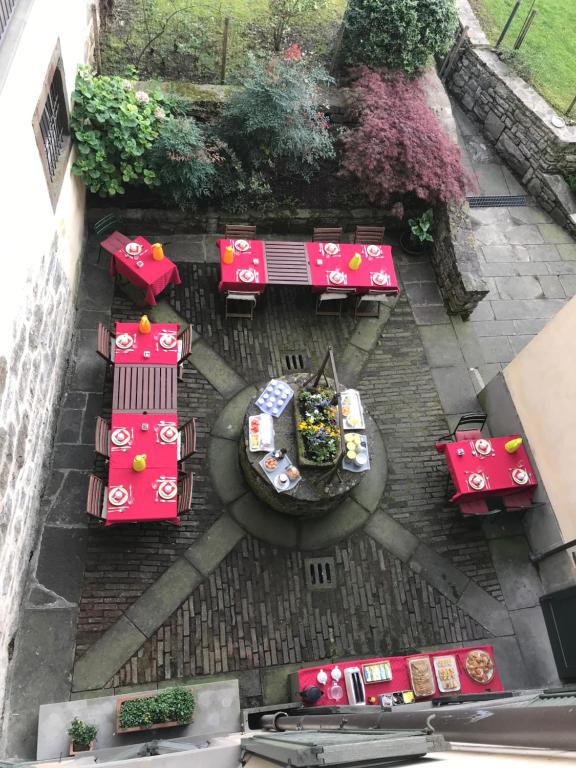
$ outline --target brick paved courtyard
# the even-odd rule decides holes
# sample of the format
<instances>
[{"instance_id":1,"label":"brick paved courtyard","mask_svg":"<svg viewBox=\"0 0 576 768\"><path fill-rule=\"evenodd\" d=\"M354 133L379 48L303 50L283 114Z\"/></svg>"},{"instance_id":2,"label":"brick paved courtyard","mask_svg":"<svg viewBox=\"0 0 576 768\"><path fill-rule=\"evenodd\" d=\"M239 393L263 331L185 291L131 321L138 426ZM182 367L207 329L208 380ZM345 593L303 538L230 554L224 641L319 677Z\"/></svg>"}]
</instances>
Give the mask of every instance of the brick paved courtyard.
<instances>
[{"instance_id":1,"label":"brick paved courtyard","mask_svg":"<svg viewBox=\"0 0 576 768\"><path fill-rule=\"evenodd\" d=\"M132 685L190 676L239 671L331 657L399 652L428 645L460 642L490 637L491 633L424 578L362 531L321 553L336 559L335 589L316 594L305 585L303 552L281 550L246 535L212 573L109 681L110 686ZM498 601L503 598L479 520L463 520L455 507L445 503L449 493L445 468L432 443L448 429L411 309L402 295L365 369L359 389L384 438L388 455L388 481L379 507ZM195 475L193 513L184 516L182 527L144 526L91 527L78 623L77 657L81 656L134 602L184 550L201 537L222 513L222 504L211 485L205 456L210 432L224 404L224 398L188 363L179 390L180 419L196 416L199 428L198 451L190 466ZM167 297L170 303L248 384L283 373L286 353L301 353L314 366L331 343L337 358L355 326L350 313L340 318L316 318L309 293L296 289L271 291L252 324L224 321L217 293L218 268L216 264L180 263L183 284ZM139 310L117 290L113 304L113 320L133 318ZM111 384L105 384L105 408L110 408Z\"/></svg>"}]
</instances>

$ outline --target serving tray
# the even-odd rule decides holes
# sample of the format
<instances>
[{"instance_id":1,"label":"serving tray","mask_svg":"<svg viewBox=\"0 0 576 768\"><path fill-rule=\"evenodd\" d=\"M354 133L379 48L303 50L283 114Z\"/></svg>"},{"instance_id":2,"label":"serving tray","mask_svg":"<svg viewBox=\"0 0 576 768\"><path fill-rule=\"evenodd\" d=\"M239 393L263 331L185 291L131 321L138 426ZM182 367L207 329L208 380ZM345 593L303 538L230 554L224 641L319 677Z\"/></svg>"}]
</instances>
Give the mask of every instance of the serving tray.
<instances>
[{"instance_id":1,"label":"serving tray","mask_svg":"<svg viewBox=\"0 0 576 768\"><path fill-rule=\"evenodd\" d=\"M301 476L294 480L290 480L289 484L282 488L278 488L275 482L276 477L283 472L285 472L287 468L293 465L293 463L286 454L280 459L278 459L278 465L275 469L271 471L266 468L265 463L267 459L274 456L274 452L269 452L259 463L265 476L277 492L278 493L282 493L291 490L296 487L302 478Z\"/></svg>"},{"instance_id":2,"label":"serving tray","mask_svg":"<svg viewBox=\"0 0 576 768\"><path fill-rule=\"evenodd\" d=\"M257 407L264 413L270 414L274 417L279 417L283 412L292 398L294 393L291 387L283 381L272 379L267 385L257 398L256 403ZM278 397L283 397L282 404L278 404ZM269 400L274 399L272 403Z\"/></svg>"}]
</instances>

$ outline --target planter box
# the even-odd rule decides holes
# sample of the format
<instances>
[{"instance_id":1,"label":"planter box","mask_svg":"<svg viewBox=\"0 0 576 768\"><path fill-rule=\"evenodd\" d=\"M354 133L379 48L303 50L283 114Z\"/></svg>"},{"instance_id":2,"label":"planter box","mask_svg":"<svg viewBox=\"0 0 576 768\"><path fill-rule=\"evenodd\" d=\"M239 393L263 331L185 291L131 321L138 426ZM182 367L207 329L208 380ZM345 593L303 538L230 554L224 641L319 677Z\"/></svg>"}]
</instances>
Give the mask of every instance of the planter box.
<instances>
[{"instance_id":1,"label":"planter box","mask_svg":"<svg viewBox=\"0 0 576 768\"><path fill-rule=\"evenodd\" d=\"M79 748L73 741L69 745L69 756L81 755L86 752L86 753L91 751L95 749L96 740L92 740L89 745L83 748Z\"/></svg>"},{"instance_id":2,"label":"planter box","mask_svg":"<svg viewBox=\"0 0 576 768\"><path fill-rule=\"evenodd\" d=\"M342 432L340 429L340 435L339 448L333 461L318 463L306 457L306 452L304 440L301 433L298 429L298 425L304 418L299 406L299 396L302 391L300 388L295 394L294 399L295 428L297 449L298 453L298 463L302 466L321 468L329 468L335 466L339 460L342 449Z\"/></svg>"},{"instance_id":3,"label":"planter box","mask_svg":"<svg viewBox=\"0 0 576 768\"><path fill-rule=\"evenodd\" d=\"M124 728L120 727L119 722L120 714L120 710L123 703L130 700L145 698L152 698L158 695L162 691L158 691L155 693L151 693L147 695L131 695L118 697L116 701L116 721L115 734L122 734L154 730L186 725L193 721L191 719L184 723L177 721L169 721L143 726L139 726Z\"/></svg>"}]
</instances>

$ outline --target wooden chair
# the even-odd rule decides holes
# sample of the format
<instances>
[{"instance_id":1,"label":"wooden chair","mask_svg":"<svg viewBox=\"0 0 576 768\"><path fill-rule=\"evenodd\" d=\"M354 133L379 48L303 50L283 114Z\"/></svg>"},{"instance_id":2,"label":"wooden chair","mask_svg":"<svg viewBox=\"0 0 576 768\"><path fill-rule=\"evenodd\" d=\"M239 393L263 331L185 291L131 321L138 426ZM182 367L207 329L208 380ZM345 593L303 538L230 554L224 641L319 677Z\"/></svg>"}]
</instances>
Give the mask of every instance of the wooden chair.
<instances>
[{"instance_id":1,"label":"wooden chair","mask_svg":"<svg viewBox=\"0 0 576 768\"><path fill-rule=\"evenodd\" d=\"M481 435L482 430L484 427L487 417L485 413L468 413L461 416L455 428L452 432L438 440L438 442L451 441L456 441L468 439L478 439Z\"/></svg>"},{"instance_id":2,"label":"wooden chair","mask_svg":"<svg viewBox=\"0 0 576 768\"><path fill-rule=\"evenodd\" d=\"M106 516L105 497L106 499L106 487L103 481L94 475L90 475L89 481L86 512L89 515L99 520L104 520Z\"/></svg>"},{"instance_id":3,"label":"wooden chair","mask_svg":"<svg viewBox=\"0 0 576 768\"><path fill-rule=\"evenodd\" d=\"M252 320L257 301L257 294L252 293L228 291L225 298L225 319L232 318L246 318Z\"/></svg>"},{"instance_id":4,"label":"wooden chair","mask_svg":"<svg viewBox=\"0 0 576 768\"><path fill-rule=\"evenodd\" d=\"M112 346L115 336L103 323L99 323L98 327L97 348L97 354L101 356L107 363L109 367L113 366L114 362L112 354Z\"/></svg>"},{"instance_id":5,"label":"wooden chair","mask_svg":"<svg viewBox=\"0 0 576 768\"><path fill-rule=\"evenodd\" d=\"M342 243L343 230L340 226L335 228L314 228L313 233L313 242L325 242Z\"/></svg>"},{"instance_id":6,"label":"wooden chair","mask_svg":"<svg viewBox=\"0 0 576 768\"><path fill-rule=\"evenodd\" d=\"M107 458L110 458L110 425L106 420L99 416L98 415L96 422L95 445L95 452Z\"/></svg>"},{"instance_id":7,"label":"wooden chair","mask_svg":"<svg viewBox=\"0 0 576 768\"><path fill-rule=\"evenodd\" d=\"M354 242L355 243L370 245L371 244L380 245L384 244L384 239L385 227L357 226L355 231Z\"/></svg>"},{"instance_id":8,"label":"wooden chair","mask_svg":"<svg viewBox=\"0 0 576 768\"><path fill-rule=\"evenodd\" d=\"M192 328L189 324L179 336L179 354L178 365L180 365L190 356L192 348Z\"/></svg>"},{"instance_id":9,"label":"wooden chair","mask_svg":"<svg viewBox=\"0 0 576 768\"><path fill-rule=\"evenodd\" d=\"M180 436L180 440L178 462L181 463L191 456L196 453L196 419L192 418L179 429Z\"/></svg>"},{"instance_id":10,"label":"wooden chair","mask_svg":"<svg viewBox=\"0 0 576 768\"><path fill-rule=\"evenodd\" d=\"M100 261L102 249L113 255L119 250L123 248L130 242L130 238L117 231L119 223L117 216L114 214L109 214L96 222L93 228L96 235L100 238L105 237L99 243L98 264Z\"/></svg>"},{"instance_id":11,"label":"wooden chair","mask_svg":"<svg viewBox=\"0 0 576 768\"><path fill-rule=\"evenodd\" d=\"M380 313L380 305L388 298L388 294L382 293L381 292L375 293L369 292L365 294L361 294L356 297L355 308L355 319L359 317L369 317L378 318Z\"/></svg>"},{"instance_id":12,"label":"wooden chair","mask_svg":"<svg viewBox=\"0 0 576 768\"><path fill-rule=\"evenodd\" d=\"M251 240L256 239L256 226L252 225L241 225L231 224L233 225L225 224L225 239L242 239Z\"/></svg>"},{"instance_id":13,"label":"wooden chair","mask_svg":"<svg viewBox=\"0 0 576 768\"><path fill-rule=\"evenodd\" d=\"M192 505L193 491L193 474L187 474L179 481L178 488L178 494L177 511L178 515L186 512L190 510Z\"/></svg>"},{"instance_id":14,"label":"wooden chair","mask_svg":"<svg viewBox=\"0 0 576 768\"><path fill-rule=\"evenodd\" d=\"M316 315L321 316L341 316L342 308L345 300L349 297L350 293L333 290L335 291L329 290L317 295L316 308Z\"/></svg>"}]
</instances>

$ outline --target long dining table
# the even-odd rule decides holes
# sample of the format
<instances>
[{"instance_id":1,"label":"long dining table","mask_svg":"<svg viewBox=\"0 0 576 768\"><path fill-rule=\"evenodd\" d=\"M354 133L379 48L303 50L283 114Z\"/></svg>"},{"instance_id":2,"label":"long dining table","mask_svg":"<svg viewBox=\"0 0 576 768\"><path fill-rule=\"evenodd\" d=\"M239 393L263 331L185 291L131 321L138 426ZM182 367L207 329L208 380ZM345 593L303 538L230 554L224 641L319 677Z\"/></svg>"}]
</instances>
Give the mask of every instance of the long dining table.
<instances>
[{"instance_id":1,"label":"long dining table","mask_svg":"<svg viewBox=\"0 0 576 768\"><path fill-rule=\"evenodd\" d=\"M398 294L399 288L390 246L360 244L220 239L219 243L221 272L219 287L220 292L237 291L262 293L268 285L291 285L310 286L314 292L337 290L358 294L375 293ZM351 265L356 254L360 254L359 265L355 270Z\"/></svg>"}]
</instances>

